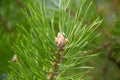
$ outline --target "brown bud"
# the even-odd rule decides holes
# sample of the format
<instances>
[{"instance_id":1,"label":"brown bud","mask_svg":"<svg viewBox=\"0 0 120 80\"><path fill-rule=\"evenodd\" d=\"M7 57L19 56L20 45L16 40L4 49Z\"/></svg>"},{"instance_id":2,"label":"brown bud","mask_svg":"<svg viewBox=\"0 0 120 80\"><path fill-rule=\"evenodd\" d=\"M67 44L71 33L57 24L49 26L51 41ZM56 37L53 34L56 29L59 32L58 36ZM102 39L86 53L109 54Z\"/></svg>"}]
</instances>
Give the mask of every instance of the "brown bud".
<instances>
[{"instance_id":1,"label":"brown bud","mask_svg":"<svg viewBox=\"0 0 120 80\"><path fill-rule=\"evenodd\" d=\"M63 48L65 44L68 40L64 38L63 33L58 33L57 37L55 37L55 42L57 47L59 48Z\"/></svg>"},{"instance_id":2,"label":"brown bud","mask_svg":"<svg viewBox=\"0 0 120 80\"><path fill-rule=\"evenodd\" d=\"M12 58L12 61L15 62L17 61L17 55L15 53Z\"/></svg>"}]
</instances>

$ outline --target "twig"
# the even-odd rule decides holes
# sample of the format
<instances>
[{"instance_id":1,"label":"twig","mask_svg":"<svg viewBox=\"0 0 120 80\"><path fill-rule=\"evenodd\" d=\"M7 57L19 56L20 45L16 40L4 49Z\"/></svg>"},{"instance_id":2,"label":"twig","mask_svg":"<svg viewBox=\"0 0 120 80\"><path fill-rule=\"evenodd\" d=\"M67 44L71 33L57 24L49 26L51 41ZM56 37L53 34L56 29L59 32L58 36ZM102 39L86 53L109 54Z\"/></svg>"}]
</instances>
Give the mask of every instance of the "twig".
<instances>
[{"instance_id":1,"label":"twig","mask_svg":"<svg viewBox=\"0 0 120 80\"><path fill-rule=\"evenodd\" d=\"M113 57L112 56L112 47L110 47L108 51L108 59L114 63L115 63L115 66L116 64L119 69L120 69L120 62L119 62Z\"/></svg>"},{"instance_id":2,"label":"twig","mask_svg":"<svg viewBox=\"0 0 120 80\"><path fill-rule=\"evenodd\" d=\"M113 57L112 56L112 50L113 46L112 48L113 44L112 46L110 42L106 42L104 43L95 50L94 50L89 53L94 54L95 54L101 50L105 48L107 49L107 55L109 60L116 64L116 65L120 70L120 62L119 62Z\"/></svg>"},{"instance_id":3,"label":"twig","mask_svg":"<svg viewBox=\"0 0 120 80\"><path fill-rule=\"evenodd\" d=\"M120 9L119 6L120 2L119 4L119 0L111 0L111 3L110 3L114 11L115 11L119 14Z\"/></svg>"},{"instance_id":4,"label":"twig","mask_svg":"<svg viewBox=\"0 0 120 80\"><path fill-rule=\"evenodd\" d=\"M8 28L7 23L4 19L2 15L0 13L0 22L1 22L3 27L6 32L10 32L10 30Z\"/></svg>"},{"instance_id":5,"label":"twig","mask_svg":"<svg viewBox=\"0 0 120 80\"><path fill-rule=\"evenodd\" d=\"M110 42L106 42L104 43L95 50L91 51L92 54L94 54L98 52L106 47L108 47L110 44Z\"/></svg>"},{"instance_id":6,"label":"twig","mask_svg":"<svg viewBox=\"0 0 120 80\"><path fill-rule=\"evenodd\" d=\"M114 63L116 66L117 64L117 66L120 70L120 62L117 61L115 57L113 57L112 52L113 54L113 49L112 51L113 47L111 46L109 46L107 51L108 55L108 59Z\"/></svg>"},{"instance_id":7,"label":"twig","mask_svg":"<svg viewBox=\"0 0 120 80\"><path fill-rule=\"evenodd\" d=\"M62 54L61 54L63 50L64 49L58 49L57 53L56 54L56 58L52 63L53 67L51 68L50 69L48 76L48 78L46 79L50 80L54 80L55 76L57 76L57 75L59 71L59 65L58 67L59 64L62 60Z\"/></svg>"},{"instance_id":8,"label":"twig","mask_svg":"<svg viewBox=\"0 0 120 80\"><path fill-rule=\"evenodd\" d=\"M19 1L21 0L15 0L19 7L24 8L23 4Z\"/></svg>"}]
</instances>

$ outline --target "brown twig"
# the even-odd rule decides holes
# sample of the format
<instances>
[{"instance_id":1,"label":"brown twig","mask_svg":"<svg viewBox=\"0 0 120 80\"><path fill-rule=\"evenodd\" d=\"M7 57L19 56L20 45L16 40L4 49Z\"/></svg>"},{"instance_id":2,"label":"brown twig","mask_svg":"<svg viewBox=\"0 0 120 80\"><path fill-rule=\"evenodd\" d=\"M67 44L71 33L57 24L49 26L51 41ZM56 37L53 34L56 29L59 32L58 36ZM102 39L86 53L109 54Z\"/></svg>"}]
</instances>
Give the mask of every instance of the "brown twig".
<instances>
[{"instance_id":1,"label":"brown twig","mask_svg":"<svg viewBox=\"0 0 120 80\"><path fill-rule=\"evenodd\" d=\"M119 14L120 9L119 4L120 4L118 0L110 0L110 4L111 4L113 10Z\"/></svg>"},{"instance_id":2,"label":"brown twig","mask_svg":"<svg viewBox=\"0 0 120 80\"><path fill-rule=\"evenodd\" d=\"M8 28L7 23L4 19L2 15L0 13L0 22L1 22L3 27L6 32L10 32L10 30Z\"/></svg>"},{"instance_id":3,"label":"brown twig","mask_svg":"<svg viewBox=\"0 0 120 80\"><path fill-rule=\"evenodd\" d=\"M110 44L110 42L106 42L104 43L95 50L91 51L92 54L94 54L98 52L106 47L108 47Z\"/></svg>"},{"instance_id":4,"label":"brown twig","mask_svg":"<svg viewBox=\"0 0 120 80\"><path fill-rule=\"evenodd\" d=\"M111 61L120 69L120 62L117 61L116 58L115 59L112 55L112 47L109 47L108 50L108 59Z\"/></svg>"},{"instance_id":5,"label":"brown twig","mask_svg":"<svg viewBox=\"0 0 120 80\"><path fill-rule=\"evenodd\" d=\"M107 51L107 56L110 61L112 61L120 70L120 62L119 62L112 56L113 50L112 52L113 46L112 48L113 44L112 46L110 42L106 42L104 43L95 50L94 50L89 53L94 54L95 54L101 50L103 50L105 47Z\"/></svg>"},{"instance_id":6,"label":"brown twig","mask_svg":"<svg viewBox=\"0 0 120 80\"><path fill-rule=\"evenodd\" d=\"M58 66L62 59L62 54L61 54L63 50L64 49L58 49L58 50L56 54L56 58L52 63L53 67L51 68L50 69L48 76L48 78L46 79L50 80L54 80L55 76L57 76L57 74L59 71L59 66Z\"/></svg>"},{"instance_id":7,"label":"brown twig","mask_svg":"<svg viewBox=\"0 0 120 80\"><path fill-rule=\"evenodd\" d=\"M21 0L15 0L19 7L24 8L23 4L19 1Z\"/></svg>"},{"instance_id":8,"label":"brown twig","mask_svg":"<svg viewBox=\"0 0 120 80\"><path fill-rule=\"evenodd\" d=\"M10 30L8 28L7 23L4 19L2 15L0 13L0 22L1 22L3 27L6 32L10 32ZM21 4L20 0L15 0L18 5L22 8L24 7L22 3Z\"/></svg>"}]
</instances>

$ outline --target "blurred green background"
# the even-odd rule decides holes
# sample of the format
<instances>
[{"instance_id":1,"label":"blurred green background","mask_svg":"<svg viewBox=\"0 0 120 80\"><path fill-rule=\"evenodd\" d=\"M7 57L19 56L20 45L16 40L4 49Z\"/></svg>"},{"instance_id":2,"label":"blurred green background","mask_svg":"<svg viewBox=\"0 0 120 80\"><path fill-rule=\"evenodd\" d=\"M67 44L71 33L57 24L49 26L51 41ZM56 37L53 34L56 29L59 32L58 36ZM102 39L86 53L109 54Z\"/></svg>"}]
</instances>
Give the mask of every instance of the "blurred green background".
<instances>
[{"instance_id":1,"label":"blurred green background","mask_svg":"<svg viewBox=\"0 0 120 80\"><path fill-rule=\"evenodd\" d=\"M120 0L93 0L93 5L89 12L90 15L87 15L90 17L87 17L85 23L87 24L91 23L87 21L93 20L97 17L100 16L101 19L103 19L103 22L101 26L97 29L96 33L101 33L101 37L100 35L98 38L91 42L91 44L87 46L87 50L91 50L90 53L90 54L94 54L98 52L100 53L99 55L91 59L88 64L91 66L93 66L96 68L90 73L91 80L120 80ZM10 63L8 63L11 59L14 53L14 52L12 49L12 44L14 43L16 36L17 31L16 29L17 25L15 24L24 24L25 22L25 18L23 15L21 10L25 7L24 2L24 0L1 0L0 3L0 80L3 80L6 76L7 71L9 71L8 64ZM50 7L51 8L57 8L57 4L58 0L46 0L46 5ZM80 0L73 0L72 6L71 7L73 10L74 11L77 6L78 5ZM90 0L88 0L89 3ZM87 6L86 4L85 8Z\"/></svg>"}]
</instances>

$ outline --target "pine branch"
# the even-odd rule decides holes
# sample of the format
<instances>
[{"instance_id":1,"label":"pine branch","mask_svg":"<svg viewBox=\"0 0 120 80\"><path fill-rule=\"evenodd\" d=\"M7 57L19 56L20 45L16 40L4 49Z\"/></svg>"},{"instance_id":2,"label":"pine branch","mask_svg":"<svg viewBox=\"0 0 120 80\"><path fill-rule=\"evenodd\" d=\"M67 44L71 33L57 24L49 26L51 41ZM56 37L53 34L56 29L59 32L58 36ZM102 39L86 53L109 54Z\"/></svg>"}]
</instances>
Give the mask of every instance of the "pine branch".
<instances>
[{"instance_id":1,"label":"pine branch","mask_svg":"<svg viewBox=\"0 0 120 80\"><path fill-rule=\"evenodd\" d=\"M30 79L35 80L41 79L42 80L66 80L73 79L75 80L83 78L85 72L87 72L87 70L92 69L91 67L80 64L86 59L86 57L82 52L81 50L87 45L90 40L93 40L93 36L92 38L93 33L96 29L102 22L99 18L98 18L92 22L91 23L90 25L84 25L84 20L92 4L92 1L87 7L86 11L82 12L83 6L85 4L86 0L82 0L79 7L75 13L75 17L71 18L71 17L70 13L66 13L65 9L66 10L70 2L70 0L66 1L62 0L59 2L59 6L58 10L54 10L50 9L46 6L45 2L43 1L34 2L34 0L29 0L26 3L29 10L29 14L26 10L25 12L26 20L27 27L26 25L19 25L18 24L19 28L20 35L16 41L16 42L13 47L14 50L16 55L17 55L17 59L16 64L12 62L11 63L10 67L12 70L9 75L9 77L14 77L11 79L15 80L16 78L30 80ZM55 33L59 32L57 36L58 37L55 37ZM71 73L72 70L75 73ZM81 69L86 71L81 71ZM77 56L80 55L81 53L81 56ZM84 13L83 15L81 14ZM28 28L29 25L29 30ZM88 55L87 58L89 57ZM21 76L18 75L23 75Z\"/></svg>"},{"instance_id":2,"label":"pine branch","mask_svg":"<svg viewBox=\"0 0 120 80\"><path fill-rule=\"evenodd\" d=\"M53 66L50 70L49 75L48 73L48 78L46 79L50 80L54 80L55 79L55 75L56 77L58 73L59 75L59 65L62 60L63 57L62 52L66 42L67 42L67 39L65 39L62 33L58 33L57 38L56 36L55 41L57 48L56 56L54 61L52 62Z\"/></svg>"}]
</instances>

